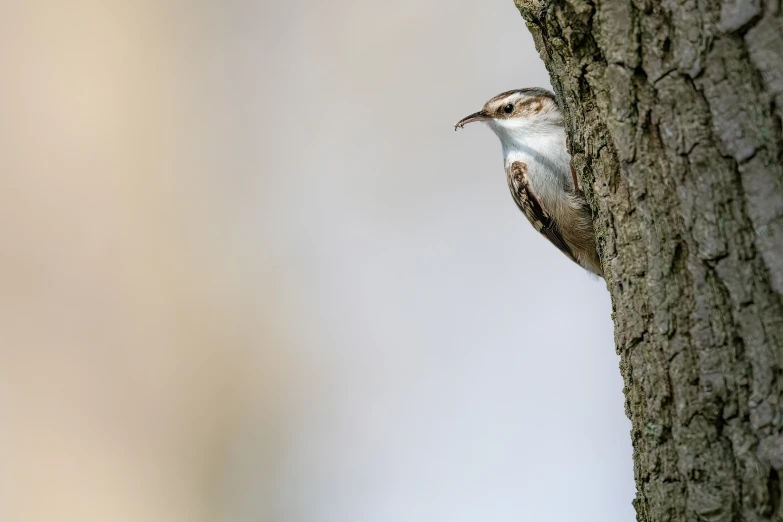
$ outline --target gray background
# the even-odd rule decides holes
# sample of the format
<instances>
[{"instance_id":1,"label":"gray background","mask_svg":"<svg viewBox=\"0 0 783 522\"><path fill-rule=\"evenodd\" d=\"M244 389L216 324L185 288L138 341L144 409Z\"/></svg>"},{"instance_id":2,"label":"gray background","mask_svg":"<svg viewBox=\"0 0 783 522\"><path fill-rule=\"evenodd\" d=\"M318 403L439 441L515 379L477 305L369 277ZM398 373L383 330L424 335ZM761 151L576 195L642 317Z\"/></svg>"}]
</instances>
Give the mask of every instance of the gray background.
<instances>
[{"instance_id":1,"label":"gray background","mask_svg":"<svg viewBox=\"0 0 783 522\"><path fill-rule=\"evenodd\" d=\"M480 124L455 133L451 125L501 91L523 86L549 86L546 72L512 0L361 2L357 0L262 2L31 2L2 8L0 63L7 74L1 126L2 210L0 260L3 278L2 415L4 520L84 520L329 522L626 521L634 519L631 449L613 340L609 298L602 281L590 277L534 232L508 195L498 140Z\"/></svg>"}]
</instances>

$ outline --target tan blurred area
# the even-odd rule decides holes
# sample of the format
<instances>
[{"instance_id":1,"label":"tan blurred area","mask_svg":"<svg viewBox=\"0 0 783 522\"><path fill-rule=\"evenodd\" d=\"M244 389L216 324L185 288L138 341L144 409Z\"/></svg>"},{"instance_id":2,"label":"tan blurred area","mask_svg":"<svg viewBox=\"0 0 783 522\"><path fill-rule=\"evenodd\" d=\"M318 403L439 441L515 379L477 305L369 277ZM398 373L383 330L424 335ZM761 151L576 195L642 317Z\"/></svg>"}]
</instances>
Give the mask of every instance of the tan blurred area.
<instances>
[{"instance_id":1,"label":"tan blurred area","mask_svg":"<svg viewBox=\"0 0 783 522\"><path fill-rule=\"evenodd\" d=\"M548 86L548 76L511 0L399 0L393 3L356 0L0 1L0 522L327 522L624 521L633 517L631 452L606 291L530 228L509 196L497 138L479 124L455 134L453 124L499 92L523 86ZM579 487L562 503L563 474Z\"/></svg>"},{"instance_id":2,"label":"tan blurred area","mask_svg":"<svg viewBox=\"0 0 783 522\"><path fill-rule=\"evenodd\" d=\"M195 108L197 92L182 65L194 61L189 43L199 29L197 16L173 25L170 12L156 2L34 1L4 3L0 10L0 68L3 72L0 106L0 346L0 456L0 519L7 521L203 521L219 519L222 471L241 411L247 348L271 342L262 326L263 310L242 315L249 303L240 301L239 284L217 238L210 238L201 203L206 196L196 181L203 172L196 152L201 139ZM255 410L273 393L275 376L256 372L253 379Z\"/></svg>"}]
</instances>

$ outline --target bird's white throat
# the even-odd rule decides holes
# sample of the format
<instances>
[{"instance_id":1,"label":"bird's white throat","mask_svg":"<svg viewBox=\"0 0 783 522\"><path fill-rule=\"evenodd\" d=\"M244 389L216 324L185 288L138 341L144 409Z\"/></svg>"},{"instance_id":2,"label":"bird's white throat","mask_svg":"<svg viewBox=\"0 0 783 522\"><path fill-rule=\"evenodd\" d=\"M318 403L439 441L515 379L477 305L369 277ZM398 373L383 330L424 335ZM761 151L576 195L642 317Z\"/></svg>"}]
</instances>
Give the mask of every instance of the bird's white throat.
<instances>
[{"instance_id":1,"label":"bird's white throat","mask_svg":"<svg viewBox=\"0 0 783 522\"><path fill-rule=\"evenodd\" d=\"M548 121L533 121L523 118L515 118L513 119L494 119L486 122L501 141L506 166L515 161L534 162L543 156L550 161L558 164L565 163L565 169L570 159L566 150L566 135L563 127Z\"/></svg>"}]
</instances>

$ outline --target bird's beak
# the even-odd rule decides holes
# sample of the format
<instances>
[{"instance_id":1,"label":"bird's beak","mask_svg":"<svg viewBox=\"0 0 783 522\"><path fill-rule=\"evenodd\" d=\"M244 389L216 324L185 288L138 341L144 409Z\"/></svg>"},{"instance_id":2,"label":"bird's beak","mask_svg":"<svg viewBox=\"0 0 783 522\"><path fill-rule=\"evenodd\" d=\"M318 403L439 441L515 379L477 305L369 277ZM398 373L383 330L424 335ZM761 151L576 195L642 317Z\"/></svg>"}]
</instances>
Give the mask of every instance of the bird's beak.
<instances>
[{"instance_id":1,"label":"bird's beak","mask_svg":"<svg viewBox=\"0 0 783 522\"><path fill-rule=\"evenodd\" d=\"M491 119L490 115L485 111L483 110L472 114L464 118L458 122L455 126L455 131L459 128L463 128L466 124L479 121L485 121Z\"/></svg>"}]
</instances>

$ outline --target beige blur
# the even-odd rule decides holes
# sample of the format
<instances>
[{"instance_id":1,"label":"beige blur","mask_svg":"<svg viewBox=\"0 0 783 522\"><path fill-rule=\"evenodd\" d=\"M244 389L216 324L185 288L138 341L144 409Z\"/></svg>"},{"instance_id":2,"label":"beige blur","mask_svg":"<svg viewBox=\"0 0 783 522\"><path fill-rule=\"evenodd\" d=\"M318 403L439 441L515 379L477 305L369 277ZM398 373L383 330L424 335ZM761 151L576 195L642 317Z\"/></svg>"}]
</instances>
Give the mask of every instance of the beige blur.
<instances>
[{"instance_id":1,"label":"beige blur","mask_svg":"<svg viewBox=\"0 0 783 522\"><path fill-rule=\"evenodd\" d=\"M546 86L547 77L511 1L401 0L397 3L292 1L30 1L0 5L0 520L12 522L411 522L495 520L626 520L633 515L630 452L606 292L532 232L508 196L497 141L486 128L452 132L454 122L496 92L522 86ZM566 469L571 481L585 485L566 506L556 484ZM570 330L552 310L567 313Z\"/></svg>"},{"instance_id":2,"label":"beige blur","mask_svg":"<svg viewBox=\"0 0 783 522\"><path fill-rule=\"evenodd\" d=\"M188 45L198 28L169 23L171 13L155 2L20 2L0 8L0 67L3 71L0 134L0 282L1 382L2 500L0 518L7 521L216 521L222 469L242 397L243 348L271 342L261 323L248 327L240 285L205 221L203 189L191 182L202 170L193 152L200 141L195 93L184 67L196 59ZM257 407L277 386L271 375L254 375ZM254 309L254 321L264 317L263 310Z\"/></svg>"}]
</instances>

